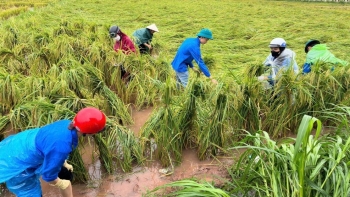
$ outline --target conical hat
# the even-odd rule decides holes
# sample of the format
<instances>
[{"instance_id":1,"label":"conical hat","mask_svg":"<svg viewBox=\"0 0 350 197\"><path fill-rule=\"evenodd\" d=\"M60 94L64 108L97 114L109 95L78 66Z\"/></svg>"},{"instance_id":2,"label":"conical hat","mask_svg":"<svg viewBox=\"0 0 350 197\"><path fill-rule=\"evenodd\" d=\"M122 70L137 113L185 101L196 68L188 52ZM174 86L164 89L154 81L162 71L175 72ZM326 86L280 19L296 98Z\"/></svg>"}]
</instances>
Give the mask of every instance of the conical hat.
<instances>
[{"instance_id":1,"label":"conical hat","mask_svg":"<svg viewBox=\"0 0 350 197\"><path fill-rule=\"evenodd\" d=\"M156 32L160 32L159 31L155 24L152 24L148 26L145 28L152 30Z\"/></svg>"}]
</instances>

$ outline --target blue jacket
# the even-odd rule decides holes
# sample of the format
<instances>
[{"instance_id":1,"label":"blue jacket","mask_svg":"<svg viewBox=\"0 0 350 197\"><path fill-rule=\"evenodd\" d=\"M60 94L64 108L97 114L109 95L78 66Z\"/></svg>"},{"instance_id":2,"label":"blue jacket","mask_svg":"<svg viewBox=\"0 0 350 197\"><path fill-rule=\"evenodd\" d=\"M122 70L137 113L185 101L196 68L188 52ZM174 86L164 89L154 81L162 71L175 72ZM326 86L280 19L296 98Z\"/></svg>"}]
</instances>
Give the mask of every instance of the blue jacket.
<instances>
[{"instance_id":1,"label":"blue jacket","mask_svg":"<svg viewBox=\"0 0 350 197\"><path fill-rule=\"evenodd\" d=\"M195 60L198 65L200 69L204 74L205 76L210 77L210 73L207 67L201 57L200 45L200 41L199 38L187 38L181 45L179 48L175 57L171 64L172 64L173 69L178 72L185 72L189 69L187 69L188 66L192 68L193 68L193 64L192 61Z\"/></svg>"},{"instance_id":2,"label":"blue jacket","mask_svg":"<svg viewBox=\"0 0 350 197\"><path fill-rule=\"evenodd\" d=\"M57 178L65 159L67 159L71 151L76 148L78 141L77 133L68 129L68 125L70 124L71 120L60 120L42 127L34 129L30 129L8 137L0 142L0 183L5 182L22 173L27 173L27 169L34 169L36 174L42 175L42 179L48 182L55 180Z\"/></svg>"}]
</instances>

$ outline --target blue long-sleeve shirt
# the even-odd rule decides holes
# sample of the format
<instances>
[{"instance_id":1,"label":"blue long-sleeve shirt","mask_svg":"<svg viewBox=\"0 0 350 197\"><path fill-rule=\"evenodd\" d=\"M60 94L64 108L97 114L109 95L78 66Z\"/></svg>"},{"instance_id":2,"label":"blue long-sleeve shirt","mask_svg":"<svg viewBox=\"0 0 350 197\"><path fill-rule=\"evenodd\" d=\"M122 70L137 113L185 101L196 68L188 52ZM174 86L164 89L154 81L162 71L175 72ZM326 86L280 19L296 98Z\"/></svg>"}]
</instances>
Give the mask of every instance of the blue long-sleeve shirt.
<instances>
[{"instance_id":1,"label":"blue long-sleeve shirt","mask_svg":"<svg viewBox=\"0 0 350 197\"><path fill-rule=\"evenodd\" d=\"M42 179L48 182L55 180L57 178L64 161L68 157L70 152L75 149L78 143L78 137L76 131L69 130L68 127L71 121L69 120L60 120L42 127L34 129L30 129L8 137L0 142L0 183L5 182L10 179L19 175L29 169L34 170L36 174L42 174Z\"/></svg>"},{"instance_id":2,"label":"blue long-sleeve shirt","mask_svg":"<svg viewBox=\"0 0 350 197\"><path fill-rule=\"evenodd\" d=\"M48 182L56 179L59 172L64 162L64 160L68 159L69 154L77 147L78 143L78 137L76 131L72 131L67 128L71 122L70 120L60 120L53 123L47 125L40 128L35 140L36 146L39 151L43 154L44 160L43 160L41 173L42 175L42 179Z\"/></svg>"},{"instance_id":3,"label":"blue long-sleeve shirt","mask_svg":"<svg viewBox=\"0 0 350 197\"><path fill-rule=\"evenodd\" d=\"M181 45L178 50L176 55L171 63L174 70L178 72L185 72L188 70L188 66L192 68L193 68L193 64L192 61L195 60L198 65L200 69L204 74L205 76L210 77L210 73L209 70L205 64L201 57L200 45L200 41L199 38L187 38Z\"/></svg>"}]
</instances>

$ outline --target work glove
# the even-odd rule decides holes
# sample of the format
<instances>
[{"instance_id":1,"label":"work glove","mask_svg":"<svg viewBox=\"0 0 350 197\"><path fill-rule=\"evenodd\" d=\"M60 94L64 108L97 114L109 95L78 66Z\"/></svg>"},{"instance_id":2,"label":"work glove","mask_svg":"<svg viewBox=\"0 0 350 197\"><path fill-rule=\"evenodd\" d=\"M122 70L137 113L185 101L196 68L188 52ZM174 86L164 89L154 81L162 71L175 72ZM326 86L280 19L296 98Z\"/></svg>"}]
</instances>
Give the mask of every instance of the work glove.
<instances>
[{"instance_id":1,"label":"work glove","mask_svg":"<svg viewBox=\"0 0 350 197\"><path fill-rule=\"evenodd\" d=\"M55 186L63 190L67 189L71 184L71 182L69 180L59 179L59 177L57 183L53 185L54 184L50 184L51 186Z\"/></svg>"},{"instance_id":2,"label":"work glove","mask_svg":"<svg viewBox=\"0 0 350 197\"><path fill-rule=\"evenodd\" d=\"M69 171L73 172L73 166L67 163L67 161L66 159L63 165L63 166L69 170Z\"/></svg>"},{"instance_id":3,"label":"work glove","mask_svg":"<svg viewBox=\"0 0 350 197\"><path fill-rule=\"evenodd\" d=\"M262 75L263 76L259 76L258 79L257 77L258 81L262 81L266 80L266 77Z\"/></svg>"}]
</instances>

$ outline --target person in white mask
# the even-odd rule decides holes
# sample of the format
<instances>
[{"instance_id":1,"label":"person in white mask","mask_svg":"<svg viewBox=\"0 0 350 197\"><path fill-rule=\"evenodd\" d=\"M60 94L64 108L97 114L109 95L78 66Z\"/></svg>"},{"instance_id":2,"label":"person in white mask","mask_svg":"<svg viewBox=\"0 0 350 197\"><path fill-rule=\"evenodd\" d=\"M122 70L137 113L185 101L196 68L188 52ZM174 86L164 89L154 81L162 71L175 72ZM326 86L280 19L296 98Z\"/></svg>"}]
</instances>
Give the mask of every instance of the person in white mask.
<instances>
[{"instance_id":1,"label":"person in white mask","mask_svg":"<svg viewBox=\"0 0 350 197\"><path fill-rule=\"evenodd\" d=\"M112 39L113 39L115 43L114 46L114 50L117 52L121 51L123 53L127 55L128 55L132 53L136 53L136 49L134 44L130 38L124 33L122 32L118 26L111 26L109 30L109 34ZM123 81L127 84L130 81L131 77L131 76L129 72L125 70L125 69L122 65L120 66L121 70L121 77Z\"/></svg>"},{"instance_id":2,"label":"person in white mask","mask_svg":"<svg viewBox=\"0 0 350 197\"><path fill-rule=\"evenodd\" d=\"M276 75L278 75L281 71L286 70L292 67L293 70L295 74L298 74L299 70L298 66L295 60L295 52L294 52L288 48L287 47L286 49L287 45L286 41L282 38L274 38L270 43L269 45L271 52L263 63L266 66L271 67L271 71L269 75L268 76L262 75L258 77L259 82L260 81L268 81L272 87L275 83L276 79Z\"/></svg>"},{"instance_id":3,"label":"person in white mask","mask_svg":"<svg viewBox=\"0 0 350 197\"><path fill-rule=\"evenodd\" d=\"M118 26L112 26L111 28L110 26L109 34L111 38L115 41L114 48L114 49L117 53L119 50L123 53L126 54L135 53L136 51L135 46L131 39L124 33L122 32Z\"/></svg>"}]
</instances>

